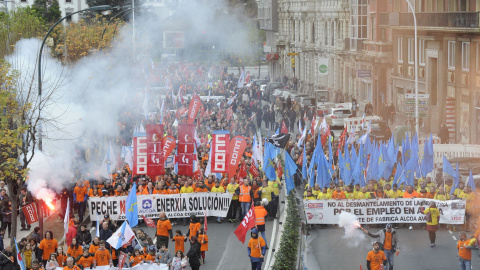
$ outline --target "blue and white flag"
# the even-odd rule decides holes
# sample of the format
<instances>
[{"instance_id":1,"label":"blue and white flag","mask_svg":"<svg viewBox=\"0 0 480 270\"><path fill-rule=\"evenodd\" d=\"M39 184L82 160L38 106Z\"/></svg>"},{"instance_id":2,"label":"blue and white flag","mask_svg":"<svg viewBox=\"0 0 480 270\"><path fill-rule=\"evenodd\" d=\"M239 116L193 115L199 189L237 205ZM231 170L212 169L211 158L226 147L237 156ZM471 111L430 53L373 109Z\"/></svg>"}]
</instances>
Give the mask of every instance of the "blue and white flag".
<instances>
[{"instance_id":1,"label":"blue and white flag","mask_svg":"<svg viewBox=\"0 0 480 270\"><path fill-rule=\"evenodd\" d=\"M135 236L131 228L128 224L128 222L124 222L122 225L107 241L111 246L112 247L118 250L120 248L134 238Z\"/></svg>"},{"instance_id":2,"label":"blue and white flag","mask_svg":"<svg viewBox=\"0 0 480 270\"><path fill-rule=\"evenodd\" d=\"M139 224L138 223L138 209L137 202L136 187L136 183L134 182L129 194L126 200L126 218L129 223L132 227L134 227Z\"/></svg>"},{"instance_id":3,"label":"blue and white flag","mask_svg":"<svg viewBox=\"0 0 480 270\"><path fill-rule=\"evenodd\" d=\"M99 230L99 223L98 214L97 212L97 216L96 219L97 217L96 230L96 237L100 237L100 231L99 233L100 228Z\"/></svg>"},{"instance_id":4,"label":"blue and white flag","mask_svg":"<svg viewBox=\"0 0 480 270\"><path fill-rule=\"evenodd\" d=\"M18 247L18 245L16 240L14 237L15 244L15 248L17 256L17 262L20 267L21 270L26 270L26 269L22 256L23 255L19 252L21 252ZM4 254L2 253L2 255L6 255Z\"/></svg>"},{"instance_id":5,"label":"blue and white flag","mask_svg":"<svg viewBox=\"0 0 480 270\"><path fill-rule=\"evenodd\" d=\"M231 105L237 96L239 94L236 94L236 95L229 99L227 103L227 105Z\"/></svg>"},{"instance_id":6,"label":"blue and white flag","mask_svg":"<svg viewBox=\"0 0 480 270\"><path fill-rule=\"evenodd\" d=\"M239 79L237 83L237 88L243 88L245 83L245 74L244 70L243 70Z\"/></svg>"}]
</instances>

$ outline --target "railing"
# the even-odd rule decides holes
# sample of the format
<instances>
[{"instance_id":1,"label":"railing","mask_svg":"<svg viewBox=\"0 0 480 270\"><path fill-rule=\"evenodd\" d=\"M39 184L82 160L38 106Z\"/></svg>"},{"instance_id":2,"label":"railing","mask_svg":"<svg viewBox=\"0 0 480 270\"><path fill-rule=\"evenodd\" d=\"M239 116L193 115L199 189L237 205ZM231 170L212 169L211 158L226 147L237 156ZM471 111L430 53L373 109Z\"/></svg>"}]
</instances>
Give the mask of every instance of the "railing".
<instances>
[{"instance_id":1,"label":"railing","mask_svg":"<svg viewBox=\"0 0 480 270\"><path fill-rule=\"evenodd\" d=\"M418 27L433 27L456 28L480 28L479 21L479 12L417 12L416 14ZM412 14L408 12L409 13L388 12L390 13L379 13L379 22L380 26L414 26Z\"/></svg>"},{"instance_id":2,"label":"railing","mask_svg":"<svg viewBox=\"0 0 480 270\"><path fill-rule=\"evenodd\" d=\"M435 167L441 168L443 163L443 158L444 154L447 159L462 157L480 157L480 145L475 145L453 144L433 144L434 152L434 159Z\"/></svg>"}]
</instances>

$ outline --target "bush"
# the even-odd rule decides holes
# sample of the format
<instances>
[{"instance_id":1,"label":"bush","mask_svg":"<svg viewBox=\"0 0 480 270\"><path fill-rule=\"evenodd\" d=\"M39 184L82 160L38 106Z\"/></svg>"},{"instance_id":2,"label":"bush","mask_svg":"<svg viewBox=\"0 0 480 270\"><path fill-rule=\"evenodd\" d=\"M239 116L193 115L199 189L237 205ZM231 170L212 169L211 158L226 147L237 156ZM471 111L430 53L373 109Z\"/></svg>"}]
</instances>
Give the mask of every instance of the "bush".
<instances>
[{"instance_id":1,"label":"bush","mask_svg":"<svg viewBox=\"0 0 480 270\"><path fill-rule=\"evenodd\" d=\"M275 262L273 266L273 270L291 270L296 268L297 260L297 256L299 245L299 235L300 221L298 217L298 210L295 199L294 195L294 191L291 191L287 198L288 202L288 206L286 210L286 216L283 233L281 237L279 250L275 251Z\"/></svg>"}]
</instances>

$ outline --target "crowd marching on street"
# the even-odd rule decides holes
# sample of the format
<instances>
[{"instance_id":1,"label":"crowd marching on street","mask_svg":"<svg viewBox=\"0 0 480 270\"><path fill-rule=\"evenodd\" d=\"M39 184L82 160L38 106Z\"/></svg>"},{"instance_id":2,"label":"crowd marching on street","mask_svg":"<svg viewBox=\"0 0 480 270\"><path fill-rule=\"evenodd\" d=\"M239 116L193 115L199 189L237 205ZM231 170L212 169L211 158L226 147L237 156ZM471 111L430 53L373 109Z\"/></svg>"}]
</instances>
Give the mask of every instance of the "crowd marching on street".
<instances>
[{"instance_id":1,"label":"crowd marching on street","mask_svg":"<svg viewBox=\"0 0 480 270\"><path fill-rule=\"evenodd\" d=\"M178 137L178 124L186 121L190 99L197 95L202 97L202 104L195 118L195 155L198 166L193 176L177 175L174 167L167 167L163 175L133 175L132 166L123 154L116 156L111 170L105 178L98 169L79 167L75 175L75 187L64 187L58 196L62 211L60 218L68 221L65 239L66 249L59 244L59 233L48 230L41 236L37 226L29 236L18 241L18 248L4 243L6 231L11 234L11 200L17 200L22 207L35 201L23 182L17 183L21 194L16 198L11 198L6 194L5 183L0 182L1 217L0 242L0 265L2 270L16 269L20 257L27 269L41 269L52 270L60 266L65 270L75 270L103 266L133 267L142 263L166 264L172 269L184 269L188 265L193 269L198 269L209 260L206 255L210 244L203 218L195 216L174 218L163 212L159 212L154 239L140 229L134 229L134 239L115 248L108 240L120 230L124 231L126 222L114 220L106 212L100 220L87 220L88 198L154 194L161 195L192 193L231 193L232 197L226 218L212 217L215 222L239 223L246 217L253 203L257 226L252 230L247 251L253 269L261 269L268 243L265 230L265 223L278 217L280 189L284 183L289 191L295 188L302 191L305 200L381 200L385 198L425 198L443 201L457 199L466 200L466 223L460 228L451 224L449 229L471 231L478 240L480 231L479 198L470 182L465 183L453 177L445 179L432 173L434 168L413 176L403 172L410 163L425 164L430 162L418 157L418 137L408 138L402 143L402 153L392 142L376 142L367 138L357 144L346 131L334 139L324 118L318 115L315 108L304 108L290 98L283 100L279 98L272 104L265 101L266 93L253 83L249 75L242 72L237 75L227 73L227 67L202 65L194 63L166 63L144 72L148 73L147 87L128 93L126 109L118 116L118 132L111 139L116 153L132 144L133 134L149 124L163 123L165 136ZM208 173L212 133L217 130L226 130L233 136L241 135L246 141L246 147L235 172L222 174ZM399 250L397 234L391 223L377 233L367 231L368 235L377 239L367 257L368 269L379 269L384 262L393 270L393 254ZM439 212L432 203L426 211L432 218L425 226L434 248L436 229L447 229L447 225L438 223ZM468 268L472 245L463 233L458 244L460 260ZM293 160L295 167L293 174L276 154L265 159L266 152L273 153L275 146L285 151L285 159ZM80 146L76 154L81 162L92 158L87 151ZM20 210L21 230L32 231ZM380 169L376 164L387 157L389 161ZM183 225L184 229L173 230L171 225ZM99 230L92 237L91 230ZM155 222L146 218L146 224ZM67 212L68 204L73 209ZM259 149L264 149L263 153L258 154ZM143 73L137 77L146 78Z\"/></svg>"}]
</instances>

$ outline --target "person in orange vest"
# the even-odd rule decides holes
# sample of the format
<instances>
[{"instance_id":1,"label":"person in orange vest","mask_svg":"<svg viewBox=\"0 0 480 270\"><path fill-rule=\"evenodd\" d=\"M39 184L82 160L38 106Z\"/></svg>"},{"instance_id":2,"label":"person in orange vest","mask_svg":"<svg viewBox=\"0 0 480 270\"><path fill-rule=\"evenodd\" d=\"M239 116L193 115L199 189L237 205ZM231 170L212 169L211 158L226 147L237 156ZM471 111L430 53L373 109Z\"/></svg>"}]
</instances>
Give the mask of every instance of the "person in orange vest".
<instances>
[{"instance_id":1,"label":"person in orange vest","mask_svg":"<svg viewBox=\"0 0 480 270\"><path fill-rule=\"evenodd\" d=\"M340 186L337 186L335 191L333 192L332 197L333 199L338 200L342 199L346 199L346 196L344 192L342 191Z\"/></svg>"},{"instance_id":2,"label":"person in orange vest","mask_svg":"<svg viewBox=\"0 0 480 270\"><path fill-rule=\"evenodd\" d=\"M248 180L245 178L242 183L244 183L238 187L239 191L239 200L241 207L242 214L241 219L243 219L246 215L250 208L253 195L253 191L249 184Z\"/></svg>"},{"instance_id":3,"label":"person in orange vest","mask_svg":"<svg viewBox=\"0 0 480 270\"><path fill-rule=\"evenodd\" d=\"M254 204L254 208L256 219L256 223L258 231L261 233L263 239L267 242L265 230L265 219L268 214L268 213L264 207L265 206L262 206L260 201L256 201ZM268 249L268 246L266 246L266 249Z\"/></svg>"}]
</instances>

